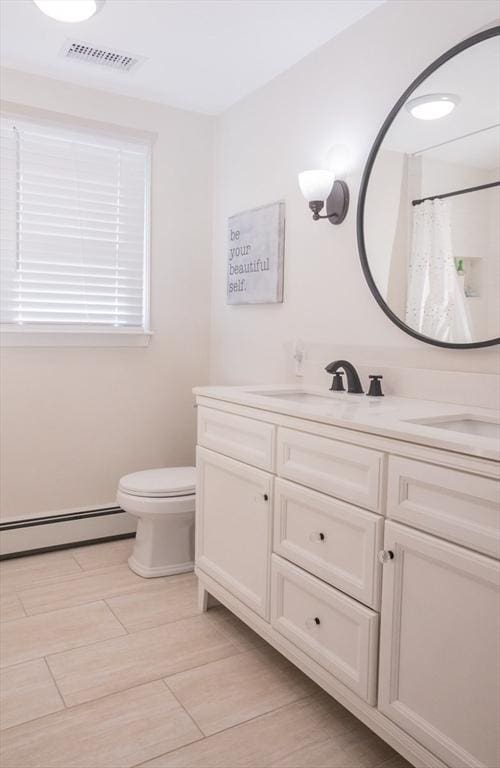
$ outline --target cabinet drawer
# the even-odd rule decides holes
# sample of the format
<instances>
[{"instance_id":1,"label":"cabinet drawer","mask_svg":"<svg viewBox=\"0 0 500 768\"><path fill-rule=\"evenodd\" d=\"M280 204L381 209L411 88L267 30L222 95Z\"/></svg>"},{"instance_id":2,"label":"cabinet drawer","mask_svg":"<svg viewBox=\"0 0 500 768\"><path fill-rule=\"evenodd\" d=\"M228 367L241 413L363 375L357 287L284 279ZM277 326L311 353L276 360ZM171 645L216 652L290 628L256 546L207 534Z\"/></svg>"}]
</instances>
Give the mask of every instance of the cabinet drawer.
<instances>
[{"instance_id":1,"label":"cabinet drawer","mask_svg":"<svg viewBox=\"0 0 500 768\"><path fill-rule=\"evenodd\" d=\"M378 640L378 614L363 606L295 566L273 554L272 559L272 581L271 620L273 627L371 705L375 704Z\"/></svg>"},{"instance_id":2,"label":"cabinet drawer","mask_svg":"<svg viewBox=\"0 0 500 768\"><path fill-rule=\"evenodd\" d=\"M381 496L382 473L384 454L379 452L350 444L281 427L278 431L277 458L277 472L281 476L374 511L381 512L382 505Z\"/></svg>"},{"instance_id":3,"label":"cabinet drawer","mask_svg":"<svg viewBox=\"0 0 500 768\"><path fill-rule=\"evenodd\" d=\"M384 518L278 478L275 483L274 524L274 552L298 565L371 607L377 607L379 600L379 584L381 567L377 559L377 553L382 547Z\"/></svg>"},{"instance_id":4,"label":"cabinet drawer","mask_svg":"<svg viewBox=\"0 0 500 768\"><path fill-rule=\"evenodd\" d=\"M409 459L391 456L389 460L387 514L391 518L487 554L500 557L500 484L496 479L482 477Z\"/></svg>"},{"instance_id":5,"label":"cabinet drawer","mask_svg":"<svg viewBox=\"0 0 500 768\"><path fill-rule=\"evenodd\" d=\"M257 467L270 471L274 471L274 459L275 427L271 424L209 408L198 407L198 441L200 445Z\"/></svg>"}]
</instances>

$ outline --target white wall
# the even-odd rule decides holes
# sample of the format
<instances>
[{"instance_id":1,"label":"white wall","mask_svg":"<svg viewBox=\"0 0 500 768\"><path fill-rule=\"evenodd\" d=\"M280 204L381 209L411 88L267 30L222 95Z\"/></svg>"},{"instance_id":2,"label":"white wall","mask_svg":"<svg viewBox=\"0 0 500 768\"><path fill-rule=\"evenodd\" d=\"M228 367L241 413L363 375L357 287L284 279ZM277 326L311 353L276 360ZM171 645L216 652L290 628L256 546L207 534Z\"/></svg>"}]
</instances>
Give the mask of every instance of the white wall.
<instances>
[{"instance_id":1,"label":"white wall","mask_svg":"<svg viewBox=\"0 0 500 768\"><path fill-rule=\"evenodd\" d=\"M194 460L195 424L191 388L208 380L211 230L212 224L213 119L203 116L8 70L2 73L2 99L19 104L157 134L153 152L152 225L152 326L155 334L149 348L11 348L3 350L1 363L2 515L16 516L113 503L117 481L125 473L154 466L191 464Z\"/></svg>"},{"instance_id":2,"label":"white wall","mask_svg":"<svg viewBox=\"0 0 500 768\"><path fill-rule=\"evenodd\" d=\"M353 363L389 370L392 365L425 369L419 379L410 375L418 394L424 381L426 396L460 398L468 391L477 394L477 404L491 404L492 396L485 402L481 376L499 370L497 349L472 350L442 350L414 340L395 327L377 306L363 277L357 250L355 224L358 189L365 159L382 122L398 97L423 68L453 44L492 22L499 9L495 0L468 2L445 0L391 0L280 76L227 111L218 123L216 146L216 192L211 353L211 381L219 383L245 383L293 381L291 357L293 338L305 340L309 374L319 376L324 364L345 354ZM226 221L232 213L280 199L286 200L285 300L282 305L228 307L225 302ZM356 157L356 168L347 178L351 192L351 207L346 221L336 228L325 222L314 222L297 186L297 172L324 165L327 148L336 144L348 144ZM479 377L466 377L454 393L449 389L458 378L455 371L479 371ZM428 369L454 372L448 376L429 373Z\"/></svg>"}]
</instances>

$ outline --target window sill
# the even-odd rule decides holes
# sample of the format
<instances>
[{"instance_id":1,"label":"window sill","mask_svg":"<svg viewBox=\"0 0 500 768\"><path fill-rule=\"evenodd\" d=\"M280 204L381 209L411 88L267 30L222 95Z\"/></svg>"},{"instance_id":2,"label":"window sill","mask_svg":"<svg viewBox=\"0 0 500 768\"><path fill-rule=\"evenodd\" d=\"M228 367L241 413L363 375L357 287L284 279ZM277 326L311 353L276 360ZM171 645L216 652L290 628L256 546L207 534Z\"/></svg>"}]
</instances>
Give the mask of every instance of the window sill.
<instances>
[{"instance_id":1,"label":"window sill","mask_svg":"<svg viewBox=\"0 0 500 768\"><path fill-rule=\"evenodd\" d=\"M1 329L0 334L0 347L7 347L147 347L153 334L149 331L116 331L112 332L100 331L31 330L9 329Z\"/></svg>"}]
</instances>

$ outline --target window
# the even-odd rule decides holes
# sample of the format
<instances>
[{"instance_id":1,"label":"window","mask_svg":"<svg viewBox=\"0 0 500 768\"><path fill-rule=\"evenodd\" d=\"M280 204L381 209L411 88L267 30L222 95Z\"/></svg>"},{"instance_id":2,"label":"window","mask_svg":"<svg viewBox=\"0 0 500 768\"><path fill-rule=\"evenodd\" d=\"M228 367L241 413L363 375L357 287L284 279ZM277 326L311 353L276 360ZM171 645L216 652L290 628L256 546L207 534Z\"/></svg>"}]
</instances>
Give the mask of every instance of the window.
<instances>
[{"instance_id":1,"label":"window","mask_svg":"<svg viewBox=\"0 0 500 768\"><path fill-rule=\"evenodd\" d=\"M58 331L124 333L148 333L149 215L149 186L150 145L141 141L7 116L1 119L0 149L1 181L0 193L1 283L0 298L2 331Z\"/></svg>"}]
</instances>

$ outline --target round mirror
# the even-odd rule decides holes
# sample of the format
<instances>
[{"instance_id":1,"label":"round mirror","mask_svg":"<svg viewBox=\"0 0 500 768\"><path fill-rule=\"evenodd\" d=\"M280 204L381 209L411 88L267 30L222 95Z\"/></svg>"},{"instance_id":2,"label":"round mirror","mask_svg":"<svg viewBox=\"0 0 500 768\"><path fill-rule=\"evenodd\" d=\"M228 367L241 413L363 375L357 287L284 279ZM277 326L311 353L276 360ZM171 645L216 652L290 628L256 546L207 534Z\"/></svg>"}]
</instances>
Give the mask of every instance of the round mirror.
<instances>
[{"instance_id":1,"label":"round mirror","mask_svg":"<svg viewBox=\"0 0 500 768\"><path fill-rule=\"evenodd\" d=\"M438 346L464 348L487 346L500 342L500 27L495 27L469 38L445 53L419 76L398 101L383 124L368 158L361 186L358 208L358 243L364 273L374 296L385 313L404 331L421 340Z\"/></svg>"}]
</instances>

